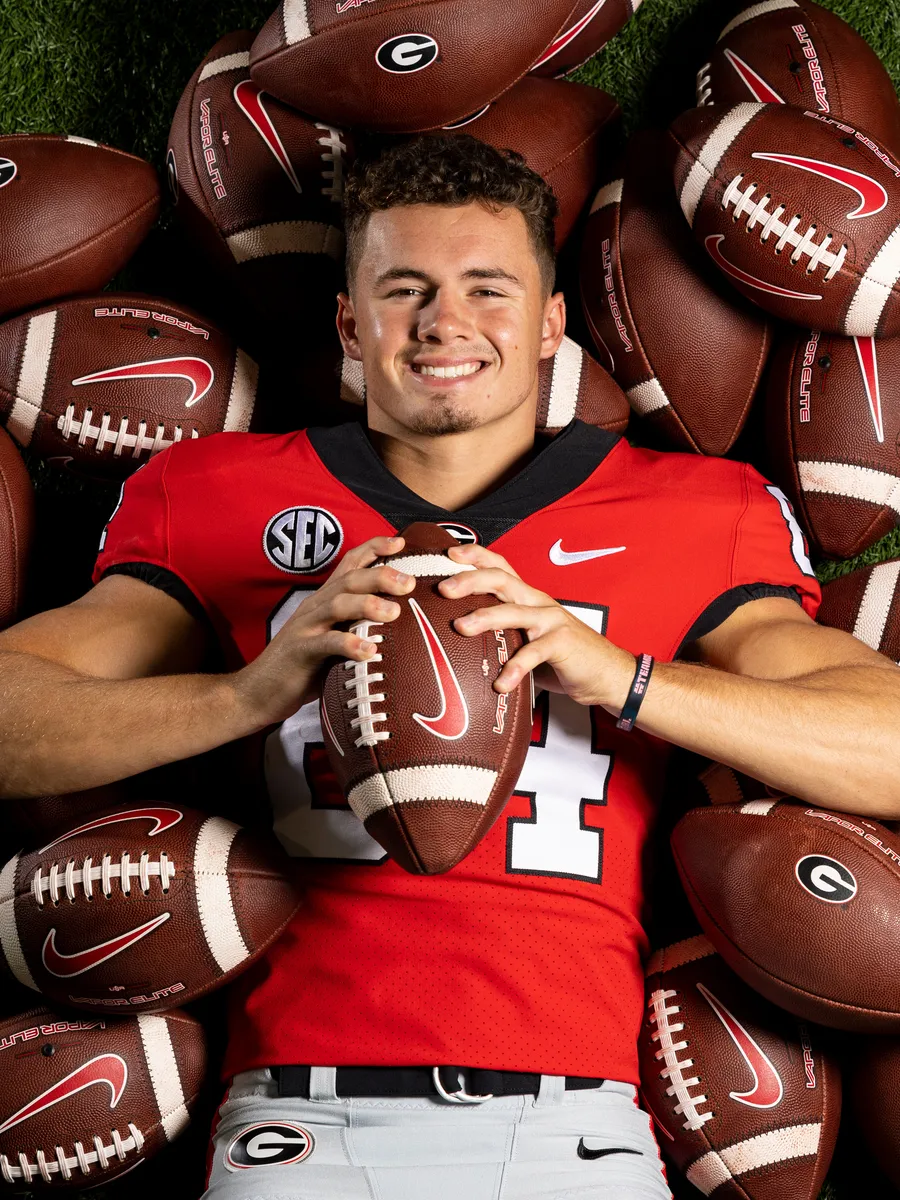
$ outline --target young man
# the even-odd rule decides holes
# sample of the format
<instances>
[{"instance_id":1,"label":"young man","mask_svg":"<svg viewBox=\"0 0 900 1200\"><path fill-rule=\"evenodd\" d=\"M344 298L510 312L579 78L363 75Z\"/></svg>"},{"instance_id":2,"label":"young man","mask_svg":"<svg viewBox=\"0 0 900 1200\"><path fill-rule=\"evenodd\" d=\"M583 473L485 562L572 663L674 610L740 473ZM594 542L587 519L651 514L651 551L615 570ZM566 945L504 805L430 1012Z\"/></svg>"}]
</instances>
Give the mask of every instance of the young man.
<instances>
[{"instance_id":1,"label":"young man","mask_svg":"<svg viewBox=\"0 0 900 1200\"><path fill-rule=\"evenodd\" d=\"M538 363L559 348L566 324L563 296L553 293L553 195L520 161L466 138L416 139L352 177L347 204L349 294L339 296L338 325L346 353L364 364L369 432L355 425L280 436L226 435L172 447L131 478L105 534L92 592L64 610L39 615L0 636L0 793L19 797L92 787L268 729L266 775L278 836L303 863L307 903L263 964L237 985L226 1074L234 1078L214 1134L209 1200L302 1196L311 1200L657 1199L669 1196L647 1117L635 1106L636 1038L642 1007L642 861L670 743L686 746L815 802L878 817L900 817L900 671L851 637L813 624L819 593L799 529L782 494L743 464L632 449L625 440L576 423L549 444L534 440ZM502 603L457 622L462 634L519 626L529 638L498 681L509 690L532 668L540 688L534 738L515 796L485 840L447 876L412 877L388 861L330 785L315 700L322 664L329 655L362 662L378 648L347 629L354 621L393 621L416 582L375 559L402 548L395 532L423 518L468 528L481 539L450 553L475 568L440 585L451 595L494 593ZM643 653L656 658L634 731L616 728ZM211 643L225 656L229 674L196 673Z\"/></svg>"}]
</instances>

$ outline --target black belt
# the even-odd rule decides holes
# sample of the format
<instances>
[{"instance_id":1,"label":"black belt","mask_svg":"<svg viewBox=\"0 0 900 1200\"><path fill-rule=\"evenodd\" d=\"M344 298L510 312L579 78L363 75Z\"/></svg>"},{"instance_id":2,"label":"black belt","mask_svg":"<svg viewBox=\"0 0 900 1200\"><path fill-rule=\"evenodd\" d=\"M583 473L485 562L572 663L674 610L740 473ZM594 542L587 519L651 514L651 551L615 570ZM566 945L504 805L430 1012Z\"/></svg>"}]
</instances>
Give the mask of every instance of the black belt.
<instances>
[{"instance_id":1,"label":"black belt","mask_svg":"<svg viewBox=\"0 0 900 1200\"><path fill-rule=\"evenodd\" d=\"M412 1098L442 1096L463 1101L483 1099L492 1096L537 1095L540 1087L541 1074L451 1067L432 1068L424 1067L393 1068L381 1067L337 1067L335 1089L337 1097L407 1097ZM310 1066L290 1065L271 1068L273 1076L277 1083L279 1096L310 1098ZM599 1088L605 1080L598 1078L566 1076L564 1090L583 1090Z\"/></svg>"}]
</instances>

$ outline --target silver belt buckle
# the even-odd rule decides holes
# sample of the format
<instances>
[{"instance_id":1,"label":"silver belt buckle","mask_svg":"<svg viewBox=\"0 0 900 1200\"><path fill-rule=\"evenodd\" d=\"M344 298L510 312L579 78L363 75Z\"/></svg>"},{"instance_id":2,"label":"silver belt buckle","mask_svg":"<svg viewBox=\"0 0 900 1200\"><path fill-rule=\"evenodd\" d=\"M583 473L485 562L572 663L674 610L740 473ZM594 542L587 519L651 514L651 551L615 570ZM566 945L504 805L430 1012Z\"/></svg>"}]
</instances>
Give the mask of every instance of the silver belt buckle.
<instances>
[{"instance_id":1,"label":"silver belt buckle","mask_svg":"<svg viewBox=\"0 0 900 1200\"><path fill-rule=\"evenodd\" d=\"M464 1078L461 1071L457 1068L458 1090L454 1092L448 1092L443 1085L440 1076L442 1068L436 1066L432 1071L434 1086L441 1098L450 1103L459 1104L481 1104L493 1098L493 1094L481 1095L472 1095L467 1092Z\"/></svg>"}]
</instances>

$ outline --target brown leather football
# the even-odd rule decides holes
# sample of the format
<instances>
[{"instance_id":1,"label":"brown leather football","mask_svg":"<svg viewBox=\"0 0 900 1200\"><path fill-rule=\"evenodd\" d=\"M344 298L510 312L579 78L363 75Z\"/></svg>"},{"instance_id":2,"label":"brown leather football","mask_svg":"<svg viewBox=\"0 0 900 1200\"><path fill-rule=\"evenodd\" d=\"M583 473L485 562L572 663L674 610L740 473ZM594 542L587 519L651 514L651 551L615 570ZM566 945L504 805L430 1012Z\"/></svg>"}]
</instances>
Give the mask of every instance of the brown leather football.
<instances>
[{"instance_id":1,"label":"brown leather football","mask_svg":"<svg viewBox=\"0 0 900 1200\"><path fill-rule=\"evenodd\" d=\"M399 132L415 132L446 125L478 110L504 92L525 74L559 33L569 27L581 5L570 0L526 0L516 5L489 0L474 5L457 0L380 0L376 6L364 0L335 4L335 0L281 0L251 49L251 73L262 88L300 110L336 124Z\"/></svg>"},{"instance_id":2,"label":"brown leather football","mask_svg":"<svg viewBox=\"0 0 900 1200\"><path fill-rule=\"evenodd\" d=\"M636 12L642 0L581 0L566 26L552 41L532 68L532 73L543 76L561 76L573 71L602 49Z\"/></svg>"},{"instance_id":3,"label":"brown leather football","mask_svg":"<svg viewBox=\"0 0 900 1200\"><path fill-rule=\"evenodd\" d=\"M333 663L322 686L320 710L328 758L348 802L369 833L397 863L412 873L433 874L449 871L481 840L504 809L524 763L533 726L530 681L525 681L506 697L491 687L505 663L524 643L521 631L487 632L480 637L463 637L451 623L468 612L500 603L494 596L471 596L456 600L446 599L436 588L441 579L473 568L452 562L445 552L459 543L441 526L416 522L401 533L407 543L400 553L384 560L417 579L414 592L399 601L402 615L390 623L361 622L352 629L378 643L378 655L364 663Z\"/></svg>"},{"instance_id":4,"label":"brown leather football","mask_svg":"<svg viewBox=\"0 0 900 1200\"><path fill-rule=\"evenodd\" d=\"M37 1191L86 1189L106 1183L133 1170L173 1141L185 1129L205 1076L206 1052L203 1028L197 1020L180 1011L161 1016L119 1017L105 1020L38 1007L0 1021L0 1180L18 1190Z\"/></svg>"},{"instance_id":5,"label":"brown leather football","mask_svg":"<svg viewBox=\"0 0 900 1200\"><path fill-rule=\"evenodd\" d=\"M896 662L900 661L900 558L857 570L834 579L823 587L823 600L816 618L821 624L844 630Z\"/></svg>"},{"instance_id":6,"label":"brown leather football","mask_svg":"<svg viewBox=\"0 0 900 1200\"><path fill-rule=\"evenodd\" d=\"M854 1040L848 1059L848 1098L859 1129L879 1165L896 1186L900 1190L900 1039L883 1037Z\"/></svg>"},{"instance_id":7,"label":"brown leather football","mask_svg":"<svg viewBox=\"0 0 900 1200\"><path fill-rule=\"evenodd\" d=\"M728 104L749 101L786 104L850 121L864 120L867 130L886 145L900 150L900 108L891 78L875 52L853 28L835 14L809 0L769 0L744 7L722 30L708 62L699 70L697 80L697 105Z\"/></svg>"},{"instance_id":8,"label":"brown leather football","mask_svg":"<svg viewBox=\"0 0 900 1200\"><path fill-rule=\"evenodd\" d=\"M483 111L448 127L453 131L471 135L500 149L512 149L522 154L529 166L543 177L553 190L561 208L556 223L556 248L561 249L597 188L599 171L605 156L604 146L618 130L621 120L620 108L612 96L598 88L564 81L526 77Z\"/></svg>"},{"instance_id":9,"label":"brown leather football","mask_svg":"<svg viewBox=\"0 0 900 1200\"><path fill-rule=\"evenodd\" d=\"M19 982L59 1003L104 1013L166 1011L214 990L251 965L277 937L301 903L287 858L272 839L260 840L229 821L172 803L116 808L81 822L39 849L15 855L0 871L0 946L3 961Z\"/></svg>"},{"instance_id":10,"label":"brown leather football","mask_svg":"<svg viewBox=\"0 0 900 1200\"><path fill-rule=\"evenodd\" d=\"M816 1200L833 1154L841 1112L840 1071L821 1045L819 1035L752 992L724 963L706 937L695 936L653 953L646 969L646 1006L639 1041L642 1099L656 1123L661 1147L700 1192L717 1200Z\"/></svg>"},{"instance_id":11,"label":"brown leather football","mask_svg":"<svg viewBox=\"0 0 900 1200\"><path fill-rule=\"evenodd\" d=\"M718 105L690 110L675 121L670 131L679 150L674 175L681 208L705 252L739 291L776 317L802 326L850 336L893 336L900 333L900 170L894 149L883 147L866 131L829 116L775 104L743 103L730 107Z\"/></svg>"},{"instance_id":12,"label":"brown leather football","mask_svg":"<svg viewBox=\"0 0 900 1200\"><path fill-rule=\"evenodd\" d=\"M12 624L18 616L22 603L26 582L26 574L34 527L34 491L28 472L14 443L4 431L0 430L0 629Z\"/></svg>"},{"instance_id":13,"label":"brown leather football","mask_svg":"<svg viewBox=\"0 0 900 1200\"><path fill-rule=\"evenodd\" d=\"M646 131L632 137L618 175L600 190L592 205L581 254L581 294L585 317L603 362L624 389L635 412L645 419L648 430L680 449L720 455L730 449L742 429L762 375L770 344L769 325L764 315L738 295L709 264L694 243L673 195L668 165L673 157L670 144L662 133Z\"/></svg>"},{"instance_id":14,"label":"brown leather football","mask_svg":"<svg viewBox=\"0 0 900 1200\"><path fill-rule=\"evenodd\" d=\"M885 825L856 816L773 798L693 809L674 827L672 849L685 891L704 932L731 968L760 994L803 1019L853 1032L900 1033L900 989L897 985L896 959L900 949L900 840Z\"/></svg>"},{"instance_id":15,"label":"brown leather football","mask_svg":"<svg viewBox=\"0 0 900 1200\"><path fill-rule=\"evenodd\" d=\"M239 298L270 345L289 328L293 348L302 325L305 340L312 342L306 323L314 321L317 337L327 333L338 343L334 328L335 297L343 276L344 235L341 208L345 176L354 151L349 134L296 112L264 92L250 79L249 54L254 35L245 31L228 34L215 45L192 76L178 105L169 137L167 161L169 184L176 202L175 212L187 237L216 278L228 286L229 308ZM274 336L266 338L266 327L274 323Z\"/></svg>"},{"instance_id":16,"label":"brown leather football","mask_svg":"<svg viewBox=\"0 0 900 1200\"><path fill-rule=\"evenodd\" d=\"M151 228L159 211L159 186L155 169L144 160L84 138L52 135L24 134L0 137L0 226L5 231L0 244L0 315L35 307L67 294L101 289L126 264Z\"/></svg>"},{"instance_id":17,"label":"brown leather football","mask_svg":"<svg viewBox=\"0 0 900 1200\"><path fill-rule=\"evenodd\" d=\"M773 358L767 386L767 439L771 478L787 492L803 529L817 550L833 558L856 557L891 530L900 519L900 339L848 338L816 332L785 330Z\"/></svg>"},{"instance_id":18,"label":"brown leather football","mask_svg":"<svg viewBox=\"0 0 900 1200\"><path fill-rule=\"evenodd\" d=\"M0 420L20 445L26 446L55 465L66 466L98 477L123 478L174 442L225 431L247 432L255 408L258 370L256 364L221 331L196 312L170 301L138 294L105 293L71 300L14 318L0 325Z\"/></svg>"}]
</instances>

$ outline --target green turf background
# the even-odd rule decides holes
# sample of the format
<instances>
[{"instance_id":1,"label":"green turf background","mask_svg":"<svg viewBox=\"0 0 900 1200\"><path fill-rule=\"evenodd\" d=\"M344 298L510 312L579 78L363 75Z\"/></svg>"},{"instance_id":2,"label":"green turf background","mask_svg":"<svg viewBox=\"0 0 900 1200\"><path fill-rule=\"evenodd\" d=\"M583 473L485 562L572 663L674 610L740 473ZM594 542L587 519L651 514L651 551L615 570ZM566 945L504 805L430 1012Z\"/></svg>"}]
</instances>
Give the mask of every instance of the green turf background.
<instances>
[{"instance_id":1,"label":"green turf background","mask_svg":"<svg viewBox=\"0 0 900 1200\"><path fill-rule=\"evenodd\" d=\"M183 85L214 42L227 31L258 27L270 13L272 0L156 0L139 4L121 0L0 0L0 132L64 132L88 136L145 156L162 169L169 123ZM730 11L724 0L645 0L633 22L577 77L607 89L619 100L629 132L643 125L662 126L693 102L694 74ZM39 528L31 607L42 608L75 597L86 585L98 531L114 500L115 488L87 485L49 471L32 459L29 464L37 483ZM853 24L883 59L896 85L900 84L900 0L830 0L827 6ZM178 296L190 290L172 253L168 212L164 212L159 229L125 275L126 286ZM894 1194L867 1173L867 1157L854 1137L844 1137L834 1177L825 1194L833 1200L872 1200ZM174 1166L167 1171L146 1168L117 1188L89 1192L90 1197L165 1194L176 1200L195 1200L197 1183ZM900 554L900 533L896 532L854 563L825 564L819 569L823 581L858 564Z\"/></svg>"}]
</instances>

